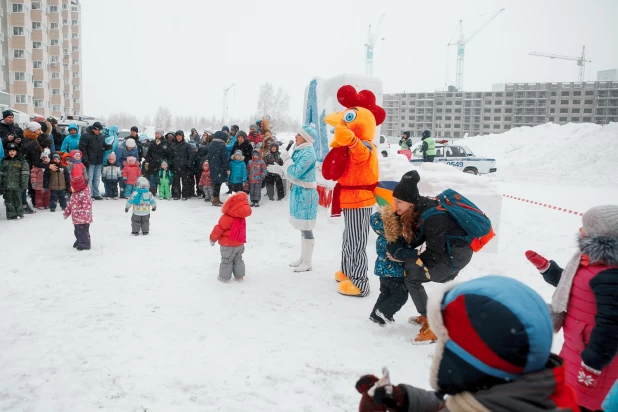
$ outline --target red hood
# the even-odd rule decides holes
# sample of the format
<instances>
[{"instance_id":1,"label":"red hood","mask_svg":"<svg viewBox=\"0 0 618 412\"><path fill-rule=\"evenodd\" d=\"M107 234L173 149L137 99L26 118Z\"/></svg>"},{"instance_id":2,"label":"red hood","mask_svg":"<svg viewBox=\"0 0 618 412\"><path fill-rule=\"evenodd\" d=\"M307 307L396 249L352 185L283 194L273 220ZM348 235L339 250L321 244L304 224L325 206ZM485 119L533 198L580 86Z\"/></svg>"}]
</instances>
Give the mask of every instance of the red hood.
<instances>
[{"instance_id":1,"label":"red hood","mask_svg":"<svg viewBox=\"0 0 618 412\"><path fill-rule=\"evenodd\" d=\"M237 218L245 218L251 215L252 211L250 206L249 206L246 193L242 192L239 192L230 196L225 203L222 208L222 213L229 216Z\"/></svg>"}]
</instances>

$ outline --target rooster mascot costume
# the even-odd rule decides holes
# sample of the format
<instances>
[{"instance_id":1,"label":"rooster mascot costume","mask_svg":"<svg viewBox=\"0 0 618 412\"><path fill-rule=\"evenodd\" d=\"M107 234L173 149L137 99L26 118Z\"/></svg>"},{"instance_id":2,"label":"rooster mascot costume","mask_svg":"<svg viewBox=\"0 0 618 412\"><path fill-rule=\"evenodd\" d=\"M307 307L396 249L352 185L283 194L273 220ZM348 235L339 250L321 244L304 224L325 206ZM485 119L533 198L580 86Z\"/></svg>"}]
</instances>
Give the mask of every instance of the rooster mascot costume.
<instances>
[{"instance_id":1,"label":"rooster mascot costume","mask_svg":"<svg viewBox=\"0 0 618 412\"><path fill-rule=\"evenodd\" d=\"M324 122L335 127L334 136L329 153L323 163L323 175L326 179L338 181L333 191L332 216L340 216L343 211L345 226L343 237L341 267L334 277L339 282L338 291L342 295L362 297L368 295L370 291L368 280L368 260L366 251L372 208L376 201L373 193L378 183L379 175L377 149L373 143L377 126L385 120L386 115L384 109L376 104L375 96L371 91L363 90L357 93L354 87L347 85L340 88L337 93L338 102L347 109L342 112L331 113L324 118Z\"/></svg>"}]
</instances>

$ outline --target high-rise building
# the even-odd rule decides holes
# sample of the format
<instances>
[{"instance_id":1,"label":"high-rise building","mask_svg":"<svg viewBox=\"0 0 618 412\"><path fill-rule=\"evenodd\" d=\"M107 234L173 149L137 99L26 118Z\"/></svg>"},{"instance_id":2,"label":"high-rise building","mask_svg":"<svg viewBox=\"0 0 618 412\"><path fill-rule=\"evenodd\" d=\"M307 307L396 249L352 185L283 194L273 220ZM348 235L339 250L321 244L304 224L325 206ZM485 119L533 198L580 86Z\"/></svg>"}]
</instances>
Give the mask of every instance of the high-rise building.
<instances>
[{"instance_id":1,"label":"high-rise building","mask_svg":"<svg viewBox=\"0 0 618 412\"><path fill-rule=\"evenodd\" d=\"M53 116L82 115L81 66L81 13L79 0L43 0L39 1L21 0L0 0L3 4L7 33L5 37L7 45L2 47L3 55L8 64L7 81L11 107L30 115Z\"/></svg>"},{"instance_id":2,"label":"high-rise building","mask_svg":"<svg viewBox=\"0 0 618 412\"><path fill-rule=\"evenodd\" d=\"M455 138L503 132L515 127L526 126L533 126L551 122L559 124L587 122L604 125L610 122L618 122L618 81L598 81L581 83L520 83L495 85L492 92L445 92L385 94L383 101L387 116L381 130L382 134L389 136L399 136L405 131L410 131L412 136L420 136L424 130L429 130L437 137Z\"/></svg>"}]
</instances>

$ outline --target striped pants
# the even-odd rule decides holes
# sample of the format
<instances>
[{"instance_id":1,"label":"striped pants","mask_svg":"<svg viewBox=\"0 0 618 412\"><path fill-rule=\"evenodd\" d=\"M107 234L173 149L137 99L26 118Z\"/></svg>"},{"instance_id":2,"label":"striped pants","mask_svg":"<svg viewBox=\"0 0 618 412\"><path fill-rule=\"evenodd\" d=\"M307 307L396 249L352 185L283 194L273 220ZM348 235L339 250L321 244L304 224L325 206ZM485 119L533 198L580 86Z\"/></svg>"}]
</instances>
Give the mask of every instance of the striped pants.
<instances>
[{"instance_id":1,"label":"striped pants","mask_svg":"<svg viewBox=\"0 0 618 412\"><path fill-rule=\"evenodd\" d=\"M368 237L370 226L370 219L372 208L349 209L342 209L345 223L345 227L343 235L341 270L353 283L357 287L361 290L361 296L365 296L369 294L370 290L368 279L368 259L366 251Z\"/></svg>"}]
</instances>

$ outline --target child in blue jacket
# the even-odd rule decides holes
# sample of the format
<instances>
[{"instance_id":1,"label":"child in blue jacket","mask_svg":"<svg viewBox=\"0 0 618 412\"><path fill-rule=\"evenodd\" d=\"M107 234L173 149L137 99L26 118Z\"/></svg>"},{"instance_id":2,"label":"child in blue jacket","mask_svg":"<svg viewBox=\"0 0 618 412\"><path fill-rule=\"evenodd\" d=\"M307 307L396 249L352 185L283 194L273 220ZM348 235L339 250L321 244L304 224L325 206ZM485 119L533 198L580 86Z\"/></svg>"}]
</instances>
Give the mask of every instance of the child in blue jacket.
<instances>
[{"instance_id":1,"label":"child in blue jacket","mask_svg":"<svg viewBox=\"0 0 618 412\"><path fill-rule=\"evenodd\" d=\"M371 216L370 221L371 227L378 236L376 242L376 247L377 257L375 265L374 274L380 277L380 294L370 315L370 320L382 326L394 322L393 315L399 311L407 301L407 291L404 284L404 263L390 260L387 256L387 243L397 241L401 231L401 224L395 210L389 206L385 206Z\"/></svg>"},{"instance_id":2,"label":"child in blue jacket","mask_svg":"<svg viewBox=\"0 0 618 412\"><path fill-rule=\"evenodd\" d=\"M230 171L229 178L229 187L232 192L239 192L243 191L243 186L247 181L248 176L247 173L247 167L244 161L244 156L240 150L236 150L232 159L229 164Z\"/></svg>"},{"instance_id":3,"label":"child in blue jacket","mask_svg":"<svg viewBox=\"0 0 618 412\"><path fill-rule=\"evenodd\" d=\"M125 213L127 213L132 206L133 210L133 214L131 219L132 231L133 235L138 236L141 229L143 235L148 235L150 226L150 211L156 211L156 201L153 194L149 190L149 182L147 178L143 177L139 177L136 182L135 189L127 201L125 207Z\"/></svg>"}]
</instances>

